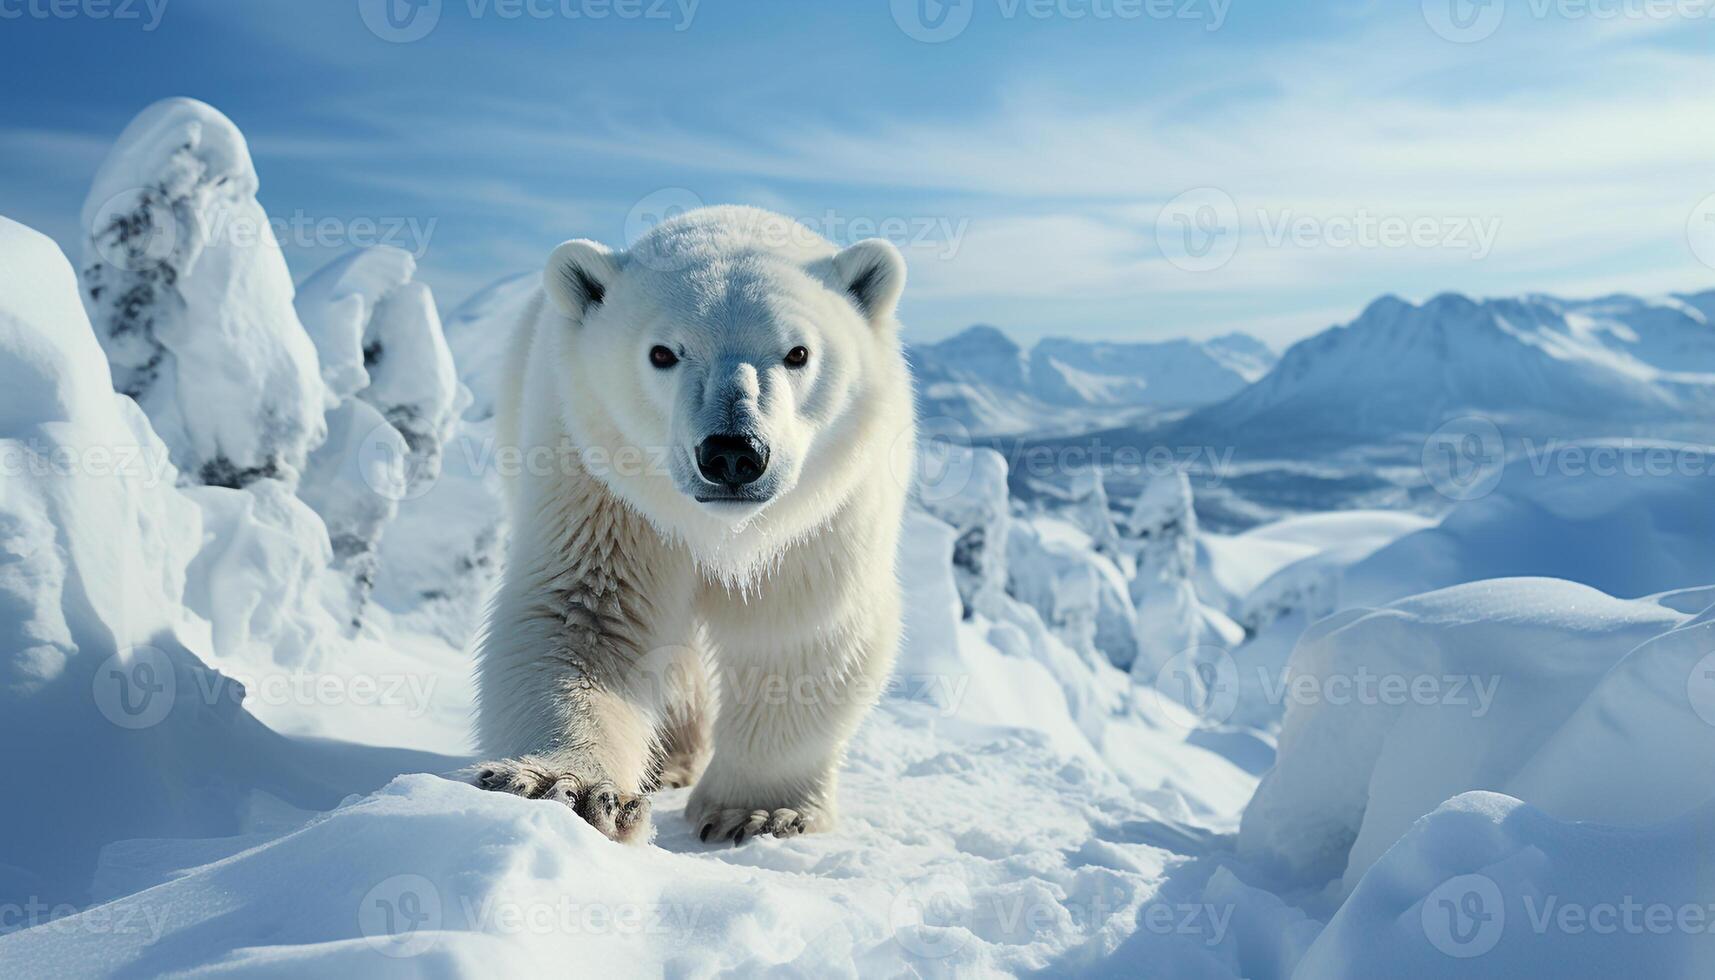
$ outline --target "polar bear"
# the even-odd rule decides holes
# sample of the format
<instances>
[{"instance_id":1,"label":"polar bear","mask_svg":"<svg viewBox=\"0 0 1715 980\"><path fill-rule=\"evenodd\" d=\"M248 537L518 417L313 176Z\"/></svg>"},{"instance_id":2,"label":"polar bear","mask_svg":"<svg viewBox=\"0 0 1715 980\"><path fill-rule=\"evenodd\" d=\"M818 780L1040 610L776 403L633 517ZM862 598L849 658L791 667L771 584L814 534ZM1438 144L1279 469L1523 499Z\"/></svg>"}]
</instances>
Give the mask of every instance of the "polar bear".
<instances>
[{"instance_id":1,"label":"polar bear","mask_svg":"<svg viewBox=\"0 0 1715 980\"><path fill-rule=\"evenodd\" d=\"M791 219L749 207L700 208L659 224L623 253L586 240L568 241L551 253L540 292L509 347L498 424L502 452L517 461L507 477L512 534L506 567L479 650L478 738L489 761L473 777L484 788L561 801L615 841L649 840L649 790L694 784L685 815L705 841L822 831L835 823L836 778L845 744L882 689L896 652L902 608L894 556L915 448L913 396L895 313L906 278L896 247L876 238L840 249Z\"/></svg>"}]
</instances>

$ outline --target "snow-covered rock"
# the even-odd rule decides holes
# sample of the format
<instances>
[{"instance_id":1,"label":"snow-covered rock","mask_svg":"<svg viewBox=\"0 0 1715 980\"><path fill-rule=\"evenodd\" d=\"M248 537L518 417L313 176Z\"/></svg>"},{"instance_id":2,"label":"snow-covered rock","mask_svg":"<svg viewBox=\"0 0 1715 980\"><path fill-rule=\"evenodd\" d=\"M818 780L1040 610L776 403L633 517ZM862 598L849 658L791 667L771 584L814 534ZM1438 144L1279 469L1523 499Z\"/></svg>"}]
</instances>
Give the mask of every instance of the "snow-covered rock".
<instances>
[{"instance_id":1,"label":"snow-covered rock","mask_svg":"<svg viewBox=\"0 0 1715 980\"><path fill-rule=\"evenodd\" d=\"M1099 342L1058 338L1043 339L1030 350L1029 361L1031 385L1037 395L1049 404L1184 407L1209 403L1227 397L1264 375L1277 358L1267 346L1246 335L1233 334L1204 341L1177 339L1151 343L1129 342Z\"/></svg>"},{"instance_id":2,"label":"snow-covered rock","mask_svg":"<svg viewBox=\"0 0 1715 980\"><path fill-rule=\"evenodd\" d=\"M322 441L327 397L313 346L292 308L293 285L284 259L256 195L259 182L242 135L225 116L205 104L189 99L166 99L145 109L124 131L98 172L83 209L82 226L88 234L81 269L84 304L112 369L114 387L139 401L181 472L192 482L237 488L269 477L295 485L309 451Z\"/></svg>"},{"instance_id":3,"label":"snow-covered rock","mask_svg":"<svg viewBox=\"0 0 1715 980\"><path fill-rule=\"evenodd\" d=\"M1346 894L1412 823L1457 794L1484 788L1513 795L1559 819L1641 826L1676 818L1715 793L1715 728L1700 713L1715 715L1715 685L1696 669L1709 655L1715 627L1708 612L1694 620L1686 609L1715 606L1715 590L1698 590L1646 600L1619 600L1575 583L1545 579L1514 579L1472 583L1408 599L1377 610L1350 609L1312 626L1300 640L1279 696L1286 704L1277 762L1247 809L1239 841L1240 854L1278 867L1311 887L1338 877Z\"/></svg>"}]
</instances>

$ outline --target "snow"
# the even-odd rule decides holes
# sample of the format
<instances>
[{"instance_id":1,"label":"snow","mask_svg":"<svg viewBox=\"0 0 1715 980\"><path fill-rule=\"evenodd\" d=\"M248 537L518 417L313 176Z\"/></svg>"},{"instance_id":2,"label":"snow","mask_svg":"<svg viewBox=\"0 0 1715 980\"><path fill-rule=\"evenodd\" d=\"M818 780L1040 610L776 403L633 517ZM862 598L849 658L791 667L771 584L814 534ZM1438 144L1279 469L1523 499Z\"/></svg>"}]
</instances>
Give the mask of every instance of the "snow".
<instances>
[{"instance_id":1,"label":"snow","mask_svg":"<svg viewBox=\"0 0 1715 980\"><path fill-rule=\"evenodd\" d=\"M324 525L311 509L279 481L261 480L242 490L217 487L186 488L185 495L202 509L205 545L186 570L185 605L210 622L215 665L228 673L266 669L270 665L307 669L320 666L322 638L336 627L323 600L320 581L333 556Z\"/></svg>"},{"instance_id":2,"label":"snow","mask_svg":"<svg viewBox=\"0 0 1715 980\"><path fill-rule=\"evenodd\" d=\"M204 543L203 511L175 487L177 474L135 402L113 391L94 331L79 304L72 268L48 239L0 218L0 375L8 380L3 433L9 469L0 485L0 652L0 738L41 760L24 771L29 805L0 807L0 887L10 929L47 920L46 908L89 901L104 844L153 838L208 839L248 833L298 809L327 809L350 793L370 790L402 768L444 764L423 753L287 741L261 725L240 705L240 690L210 668L209 625L183 606L191 567Z\"/></svg>"},{"instance_id":3,"label":"snow","mask_svg":"<svg viewBox=\"0 0 1715 980\"><path fill-rule=\"evenodd\" d=\"M1709 491L1715 447L1641 438L1572 440L1534 456L1522 455L1507 462L1492 493L1457 505L1438 525L1407 534L1354 565L1345 575L1340 598L1347 605L1372 605L1461 582L1508 576L1552 576L1581 582L1622 597L1639 597L1687 585L1715 582L1715 551L1708 547L1709 529L1715 526L1715 495ZM1614 460L1613 466L1587 464L1591 458Z\"/></svg>"},{"instance_id":4,"label":"snow","mask_svg":"<svg viewBox=\"0 0 1715 980\"><path fill-rule=\"evenodd\" d=\"M534 275L499 282L442 320L409 255L384 247L345 255L293 289L272 242L235 240L223 220L265 221L242 135L209 106L173 99L147 110L119 141L90 198L125 222L98 223L81 279L47 238L0 218L0 738L23 760L0 817L0 971L21 976L642 974L1199 976L1220 978L1711 975L1715 890L1707 838L1715 810L1715 579L1708 445L1589 428L1546 449L1511 439L1490 490L1416 511L1337 509L1319 489L1427 477L1378 472L1412 426L1454 405L1696 421L1709 380L1712 297L1379 301L1354 325L1296 348L1264 377L1270 352L1243 336L1153 346L1044 340L1028 353L992 328L917 349L928 408L954 413L926 445L901 545L905 637L885 696L854 738L841 775L842 823L833 833L719 848L696 841L681 818L687 790L656 794L658 836L646 847L615 845L558 806L479 791L450 776L472 760L470 642L505 542L491 412L506 333L536 295ZM1178 469L1130 480L1090 467L1028 480L1028 500L1012 496L1005 456L952 439L1001 418L1032 434L1119 417L1193 379L1248 387L1205 419L1253 406L1292 443L1342 412L1373 454L1247 462L1238 489L1208 487ZM1198 495L1227 505L1273 480L1315 511L1226 534L1199 522ZM1598 456L1676 461L1668 470L1572 465Z\"/></svg>"},{"instance_id":5,"label":"snow","mask_svg":"<svg viewBox=\"0 0 1715 980\"><path fill-rule=\"evenodd\" d=\"M1525 977L1706 977L1715 971L1715 946L1708 936L1715 916L1709 881L1708 836L1715 808L1707 803L1677 818L1637 828L1556 819L1537 808L1499 793L1474 792L1454 797L1414 825L1371 871L1306 953L1296 976L1314 980L1395 976Z\"/></svg>"}]
</instances>

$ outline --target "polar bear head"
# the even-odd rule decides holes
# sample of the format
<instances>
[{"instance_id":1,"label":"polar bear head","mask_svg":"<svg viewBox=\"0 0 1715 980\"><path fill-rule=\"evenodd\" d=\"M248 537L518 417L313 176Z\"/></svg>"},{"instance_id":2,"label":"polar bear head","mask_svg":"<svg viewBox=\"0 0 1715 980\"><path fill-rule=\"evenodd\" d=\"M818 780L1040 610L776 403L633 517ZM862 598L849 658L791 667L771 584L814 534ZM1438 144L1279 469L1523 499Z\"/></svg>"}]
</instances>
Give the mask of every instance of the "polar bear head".
<instances>
[{"instance_id":1,"label":"polar bear head","mask_svg":"<svg viewBox=\"0 0 1715 980\"><path fill-rule=\"evenodd\" d=\"M664 533L683 540L704 565L729 578L745 578L794 541L825 523L868 481L901 481L911 449L912 402L894 314L905 280L904 262L894 245L876 238L840 249L796 221L754 208L720 207L695 210L658 225L623 252L586 240L568 241L552 253L543 279L555 309L564 425L584 450L600 447L609 461L590 470Z\"/></svg>"}]
</instances>

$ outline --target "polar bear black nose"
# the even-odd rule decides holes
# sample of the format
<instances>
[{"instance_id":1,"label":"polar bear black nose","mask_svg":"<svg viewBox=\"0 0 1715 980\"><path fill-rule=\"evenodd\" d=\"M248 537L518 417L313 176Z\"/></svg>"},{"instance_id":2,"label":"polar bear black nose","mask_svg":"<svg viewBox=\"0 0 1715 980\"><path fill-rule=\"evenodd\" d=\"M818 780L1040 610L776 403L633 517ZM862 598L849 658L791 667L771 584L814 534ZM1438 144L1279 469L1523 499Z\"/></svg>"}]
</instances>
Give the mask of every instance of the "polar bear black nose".
<instances>
[{"instance_id":1,"label":"polar bear black nose","mask_svg":"<svg viewBox=\"0 0 1715 980\"><path fill-rule=\"evenodd\" d=\"M707 437L697 448L696 457L700 473L710 482L734 487L747 485L759 479L767 466L768 448L755 439L745 435L719 434Z\"/></svg>"}]
</instances>

